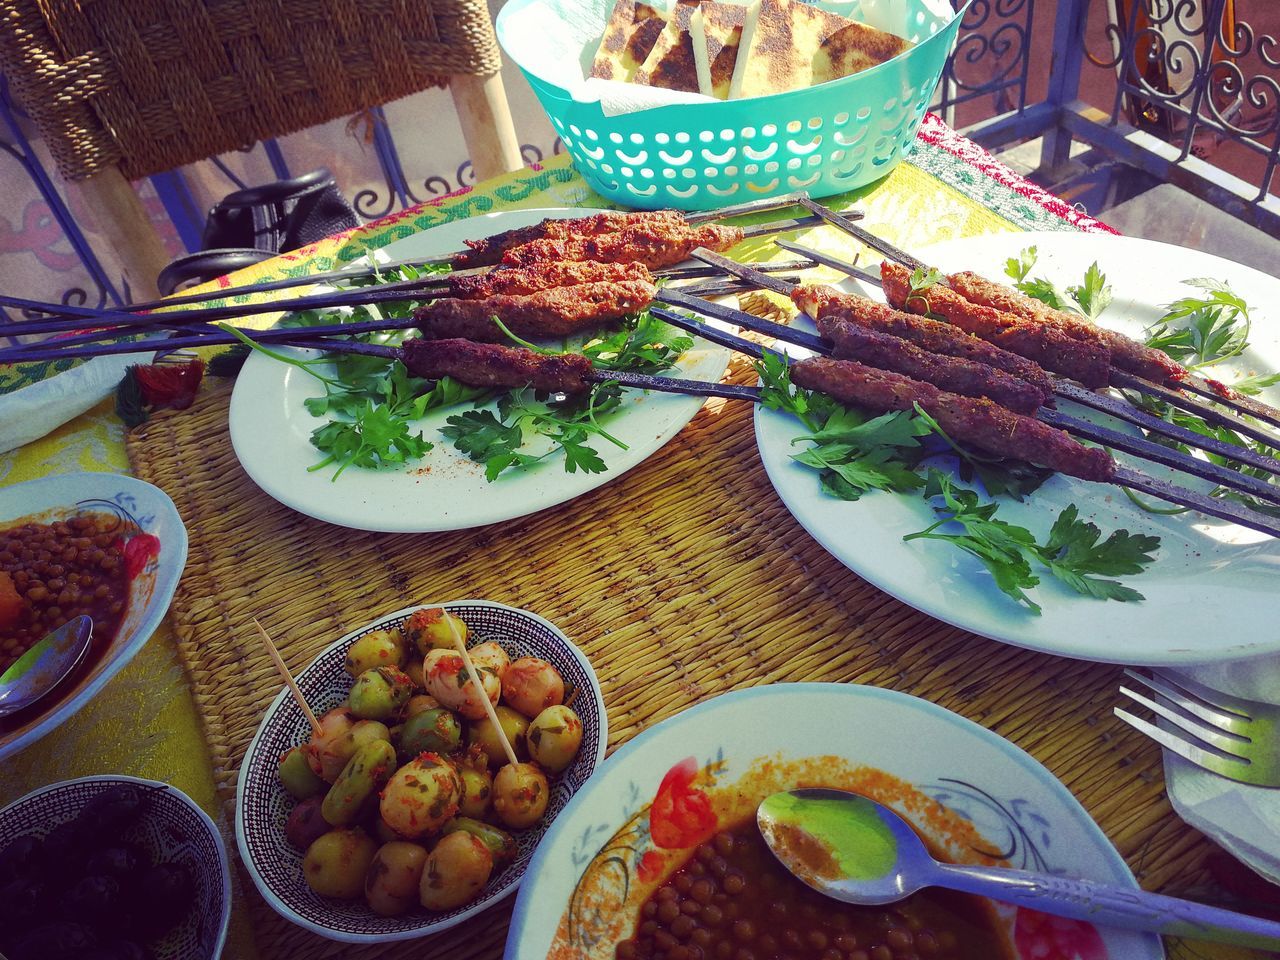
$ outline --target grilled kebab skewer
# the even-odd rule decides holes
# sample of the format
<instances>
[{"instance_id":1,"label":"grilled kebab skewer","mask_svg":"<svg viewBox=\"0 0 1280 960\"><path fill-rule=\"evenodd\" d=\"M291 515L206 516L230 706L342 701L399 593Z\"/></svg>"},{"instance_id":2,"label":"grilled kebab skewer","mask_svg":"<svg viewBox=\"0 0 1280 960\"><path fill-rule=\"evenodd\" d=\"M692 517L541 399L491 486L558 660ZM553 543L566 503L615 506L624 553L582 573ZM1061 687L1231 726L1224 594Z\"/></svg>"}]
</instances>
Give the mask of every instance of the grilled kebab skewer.
<instances>
[{"instance_id":1,"label":"grilled kebab skewer","mask_svg":"<svg viewBox=\"0 0 1280 960\"><path fill-rule=\"evenodd\" d=\"M1002 408L989 400L963 397L901 375L849 361L813 357L791 363L792 379L800 386L829 393L837 399L878 413L913 409L917 403L955 439L996 454L1030 460L1079 478L1131 487L1274 536L1280 536L1280 524L1241 505L1212 499L1117 465L1103 449L1086 447L1055 427ZM579 393L600 382L612 381L643 388L760 401L759 389L595 370L585 357L574 355L549 356L522 349L455 340L410 341L397 353L414 375L431 379L446 376L476 385L511 388L530 385L548 391ZM739 349L759 358L766 349L720 332L719 336L735 342ZM669 322L676 316L658 308L657 313Z\"/></svg>"},{"instance_id":2,"label":"grilled kebab skewer","mask_svg":"<svg viewBox=\"0 0 1280 960\"><path fill-rule=\"evenodd\" d=\"M979 350L987 363L1027 378L1026 370L1017 366L1017 362L1035 367L1026 360L970 335L958 327L920 315L901 312L862 297L828 288L801 287L761 274L712 252L696 251L694 256L789 297L812 317L827 316L847 320L888 332L938 353L973 357L972 351ZM1280 459L1194 431L1149 414L1120 399L1087 390L1061 379L1050 380L1055 397L1068 399L1150 432L1244 465L1280 475ZM1196 413L1210 422L1237 430L1272 447L1280 448L1280 438L1257 426L1237 420L1212 407L1144 381L1145 392ZM784 246L871 283L880 279L842 261L788 242ZM973 310L979 321L971 325L979 329L989 308L950 301L955 311ZM1113 369L1110 378L1129 376ZM1068 343L1067 350L1075 353L1077 349Z\"/></svg>"},{"instance_id":3,"label":"grilled kebab skewer","mask_svg":"<svg viewBox=\"0 0 1280 960\"><path fill-rule=\"evenodd\" d=\"M1171 389L1188 391L1226 407L1241 416L1250 416L1280 427L1280 410L1254 398L1237 393L1224 384L1198 375L1182 367L1170 358L1162 360L1145 352L1151 349L1129 338L1119 341L1109 336L1109 347L1117 356L1116 369L1112 377L1112 385L1139 391L1160 399L1166 399ZM807 198L797 201L818 216L892 260L911 269L926 267L921 261L855 224L850 217L840 215ZM1003 300L1011 304L1023 295L1007 287ZM1198 408L1174 403L1203 417ZM1025 303L1024 308L1039 315L1042 310ZM1164 373L1160 379L1150 379L1138 371L1148 374ZM1069 313L1058 318L1078 323ZM1240 432L1248 433L1244 428L1232 426ZM976 295L984 295L971 287ZM1033 304L1039 302L1027 297Z\"/></svg>"}]
</instances>

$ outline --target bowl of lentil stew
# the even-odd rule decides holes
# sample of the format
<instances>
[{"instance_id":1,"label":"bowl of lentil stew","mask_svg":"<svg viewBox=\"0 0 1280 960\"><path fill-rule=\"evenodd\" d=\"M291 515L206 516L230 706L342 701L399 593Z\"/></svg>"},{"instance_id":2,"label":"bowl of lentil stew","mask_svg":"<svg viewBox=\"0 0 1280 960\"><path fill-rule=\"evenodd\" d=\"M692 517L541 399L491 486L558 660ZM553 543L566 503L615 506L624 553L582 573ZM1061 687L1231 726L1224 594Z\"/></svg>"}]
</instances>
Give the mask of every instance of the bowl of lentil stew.
<instances>
[{"instance_id":1,"label":"bowl of lentil stew","mask_svg":"<svg viewBox=\"0 0 1280 960\"><path fill-rule=\"evenodd\" d=\"M937 855L952 862L1021 867L1136 886L1127 866L1077 801L1045 768L1001 737L929 702L893 691L854 684L802 683L760 686L715 697L650 728L614 753L553 823L531 862L516 903L505 960L750 960L901 960L908 957L1067 960L1076 956L1099 960L1157 960L1164 956L1157 936L1100 928L972 897L904 901L854 915L772 867L754 838L754 811L760 800L778 790L809 785L851 789L888 805L911 822Z\"/></svg>"},{"instance_id":2,"label":"bowl of lentil stew","mask_svg":"<svg viewBox=\"0 0 1280 960\"><path fill-rule=\"evenodd\" d=\"M8 668L24 651L72 617L87 613L95 622L90 651L78 667L49 694L25 710L0 719L0 760L22 749L62 723L93 697L142 647L164 617L185 564L187 549L186 530L170 498L155 486L130 477L105 473L74 473L33 480L0 489L0 671Z\"/></svg>"}]
</instances>

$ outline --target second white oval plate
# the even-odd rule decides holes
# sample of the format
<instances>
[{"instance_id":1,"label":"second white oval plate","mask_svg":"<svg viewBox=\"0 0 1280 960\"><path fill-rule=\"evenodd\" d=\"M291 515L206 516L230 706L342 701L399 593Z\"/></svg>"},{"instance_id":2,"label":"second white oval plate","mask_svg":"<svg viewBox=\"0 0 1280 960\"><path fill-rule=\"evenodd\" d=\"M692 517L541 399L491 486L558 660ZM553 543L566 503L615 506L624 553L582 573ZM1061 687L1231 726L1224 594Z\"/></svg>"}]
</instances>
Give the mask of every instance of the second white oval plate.
<instances>
[{"instance_id":1,"label":"second white oval plate","mask_svg":"<svg viewBox=\"0 0 1280 960\"><path fill-rule=\"evenodd\" d=\"M274 499L309 516L345 527L382 532L431 532L471 528L524 516L563 503L605 484L638 465L672 439L701 408L704 398L632 391L624 392L624 410L607 422L609 431L629 446L625 451L602 439L595 446L608 468L603 474L567 473L559 456L526 471L504 475L491 484L485 480L484 466L457 452L439 432L447 417L471 408L469 404L433 411L413 426L435 445L423 460L403 468L380 471L349 469L332 482L333 468L307 472L321 458L309 437L326 420L307 413L302 401L323 392L318 382L300 370L256 353L250 356L237 380L230 406L230 433L236 455L252 480ZM600 210L559 208L500 212L446 224L390 244L378 252L391 259L428 258L462 250L464 241L539 222L543 219L585 216ZM672 376L718 382L727 366L728 352L699 340L680 360Z\"/></svg>"},{"instance_id":2,"label":"second white oval plate","mask_svg":"<svg viewBox=\"0 0 1280 960\"><path fill-rule=\"evenodd\" d=\"M946 543L903 541L902 537L932 523L933 511L921 496L874 493L857 502L844 502L820 492L816 472L793 462L791 440L805 431L792 417L759 407L755 420L758 447L773 485L792 514L818 542L855 573L900 600L939 619L990 638L1044 652L1102 662L1165 665L1245 658L1280 651L1280 632L1270 628L1280 614L1280 595L1273 580L1280 565L1280 541L1193 513L1167 517L1144 512L1130 502L1120 488L1056 475L1021 504L1001 497L999 517L1030 529L1042 539L1062 509L1073 503L1106 533L1121 528L1162 537L1156 561L1142 575L1120 578L1147 598L1136 604L1094 600L1072 592L1045 571L1032 595L1044 610L1039 617L999 591L979 561ZM1114 289L1114 300L1101 322L1136 337L1162 314L1164 305L1195 292L1181 281L1202 276L1227 281L1253 308L1252 348L1234 364L1213 369L1229 383L1239 373L1280 370L1280 324L1266 316L1280 300L1280 280L1199 251L1138 239L1069 233L1013 233L971 238L912 252L945 271L970 270L1003 280L1005 260L1035 245L1040 259L1033 273L1065 286L1078 283L1096 260ZM1170 472L1138 463L1145 472L1169 478ZM1194 480L1179 480L1183 485L1206 489Z\"/></svg>"}]
</instances>

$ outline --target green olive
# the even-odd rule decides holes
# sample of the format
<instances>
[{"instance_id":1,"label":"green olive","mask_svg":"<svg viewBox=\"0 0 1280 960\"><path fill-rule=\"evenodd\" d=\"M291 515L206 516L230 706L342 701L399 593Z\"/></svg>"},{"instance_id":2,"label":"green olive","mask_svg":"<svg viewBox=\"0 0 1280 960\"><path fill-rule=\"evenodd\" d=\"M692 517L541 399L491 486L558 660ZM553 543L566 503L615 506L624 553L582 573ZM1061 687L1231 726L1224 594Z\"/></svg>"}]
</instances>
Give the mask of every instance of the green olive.
<instances>
[{"instance_id":1,"label":"green olive","mask_svg":"<svg viewBox=\"0 0 1280 960\"><path fill-rule=\"evenodd\" d=\"M406 721L419 714L441 706L435 698L425 694L415 694L408 700L403 709L403 719ZM418 662L419 672L422 664ZM416 678L414 684L419 684Z\"/></svg>"},{"instance_id":2,"label":"green olive","mask_svg":"<svg viewBox=\"0 0 1280 960\"><path fill-rule=\"evenodd\" d=\"M495 868L500 869L514 860L518 852L518 846L513 836L496 826L467 816L457 816L448 822L442 830L445 835L463 830L476 836L488 847L494 859Z\"/></svg>"},{"instance_id":3,"label":"green olive","mask_svg":"<svg viewBox=\"0 0 1280 960\"><path fill-rule=\"evenodd\" d=\"M402 761L406 761L424 752L447 754L456 750L461 742L462 725L453 713L443 708L435 708L414 716L405 723L399 742L399 753Z\"/></svg>"},{"instance_id":4,"label":"green olive","mask_svg":"<svg viewBox=\"0 0 1280 960\"><path fill-rule=\"evenodd\" d=\"M511 663L502 676L502 701L531 719L549 706L562 703L565 695L564 684L559 672L547 661L533 657L522 657Z\"/></svg>"},{"instance_id":5,"label":"green olive","mask_svg":"<svg viewBox=\"0 0 1280 960\"><path fill-rule=\"evenodd\" d=\"M462 817L483 818L489 811L492 792L492 778L487 769L464 765L458 767L463 789L459 812Z\"/></svg>"},{"instance_id":6,"label":"green olive","mask_svg":"<svg viewBox=\"0 0 1280 960\"><path fill-rule=\"evenodd\" d=\"M279 776L282 786L292 795L300 800L323 794L327 788L326 782L312 770L301 747L295 747L287 752L281 760L279 767Z\"/></svg>"},{"instance_id":7,"label":"green olive","mask_svg":"<svg viewBox=\"0 0 1280 960\"><path fill-rule=\"evenodd\" d=\"M493 858L488 848L480 839L463 830L443 836L428 855L420 882L419 893L421 905L432 910L445 910L460 906L476 898L488 880L493 868Z\"/></svg>"},{"instance_id":8,"label":"green olive","mask_svg":"<svg viewBox=\"0 0 1280 960\"><path fill-rule=\"evenodd\" d=\"M580 747L583 736L582 722L576 713L568 706L559 705L546 708L530 723L526 736L527 745L530 757L544 769L553 773L559 773L571 764Z\"/></svg>"},{"instance_id":9,"label":"green olive","mask_svg":"<svg viewBox=\"0 0 1280 960\"><path fill-rule=\"evenodd\" d=\"M394 773L383 789L380 806L382 818L391 828L404 838L415 839L437 831L456 813L461 795L461 781L455 768L448 760L437 754L424 753L411 760Z\"/></svg>"},{"instance_id":10,"label":"green olive","mask_svg":"<svg viewBox=\"0 0 1280 960\"><path fill-rule=\"evenodd\" d=\"M549 786L546 776L535 764L521 763L502 767L495 776L493 792L493 807L499 819L507 826L517 829L529 828L539 821L545 812L549 799Z\"/></svg>"},{"instance_id":11,"label":"green olive","mask_svg":"<svg viewBox=\"0 0 1280 960\"><path fill-rule=\"evenodd\" d=\"M407 645L403 637L393 631L379 630L366 634L354 641L348 649L345 661L345 670L353 677L357 677L368 670L383 666L402 667L407 659Z\"/></svg>"},{"instance_id":12,"label":"green olive","mask_svg":"<svg viewBox=\"0 0 1280 960\"><path fill-rule=\"evenodd\" d=\"M468 723L468 743L476 745L486 754L491 768L497 768L508 761L500 739L490 720L486 718ZM516 754L518 759L528 757L525 738L529 720L515 710L500 704L495 709L502 729Z\"/></svg>"},{"instance_id":13,"label":"green olive","mask_svg":"<svg viewBox=\"0 0 1280 960\"><path fill-rule=\"evenodd\" d=\"M332 782L341 772L354 750L344 750L347 735L354 727L356 720L344 704L326 713L319 721L320 727L301 748L312 771L327 782Z\"/></svg>"},{"instance_id":14,"label":"green olive","mask_svg":"<svg viewBox=\"0 0 1280 960\"><path fill-rule=\"evenodd\" d=\"M393 666L384 666L364 671L358 676L350 692L348 700L352 714L360 718L383 721L393 719L412 695L414 686L407 674Z\"/></svg>"},{"instance_id":15,"label":"green olive","mask_svg":"<svg viewBox=\"0 0 1280 960\"><path fill-rule=\"evenodd\" d=\"M418 904L421 878L428 855L426 849L416 844L403 841L391 841L379 848L369 868L365 881L365 898L372 910L382 916L394 916L407 912Z\"/></svg>"},{"instance_id":16,"label":"green olive","mask_svg":"<svg viewBox=\"0 0 1280 960\"><path fill-rule=\"evenodd\" d=\"M359 818L367 803L395 771L396 752L389 742L379 739L364 744L357 750L324 798L322 812L326 820L335 826L348 826Z\"/></svg>"},{"instance_id":17,"label":"green olive","mask_svg":"<svg viewBox=\"0 0 1280 960\"><path fill-rule=\"evenodd\" d=\"M308 849L303 861L303 870L306 881L313 891L322 896L344 899L356 899L363 893L365 877L377 850L377 843L361 828L333 830L316 839Z\"/></svg>"},{"instance_id":18,"label":"green olive","mask_svg":"<svg viewBox=\"0 0 1280 960\"><path fill-rule=\"evenodd\" d=\"M441 608L435 607L418 610L407 619L401 628L405 638L415 646L421 656L425 656L431 649L444 648L455 649L454 630L465 645L468 638L468 628L461 618L449 614Z\"/></svg>"}]
</instances>

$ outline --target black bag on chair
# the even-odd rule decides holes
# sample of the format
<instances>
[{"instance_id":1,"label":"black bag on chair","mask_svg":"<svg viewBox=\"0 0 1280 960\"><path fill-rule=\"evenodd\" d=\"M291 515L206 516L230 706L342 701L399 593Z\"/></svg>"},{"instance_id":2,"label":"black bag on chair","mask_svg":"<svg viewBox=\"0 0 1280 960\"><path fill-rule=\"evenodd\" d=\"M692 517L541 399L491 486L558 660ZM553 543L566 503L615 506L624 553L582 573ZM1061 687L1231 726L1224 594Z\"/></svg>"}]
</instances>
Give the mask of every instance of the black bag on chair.
<instances>
[{"instance_id":1,"label":"black bag on chair","mask_svg":"<svg viewBox=\"0 0 1280 960\"><path fill-rule=\"evenodd\" d=\"M175 259L158 275L157 284L162 294L167 295L184 285L203 282L358 225L359 221L353 209L338 189L335 178L326 168L299 177L234 192L213 206L206 221L201 251Z\"/></svg>"}]
</instances>

